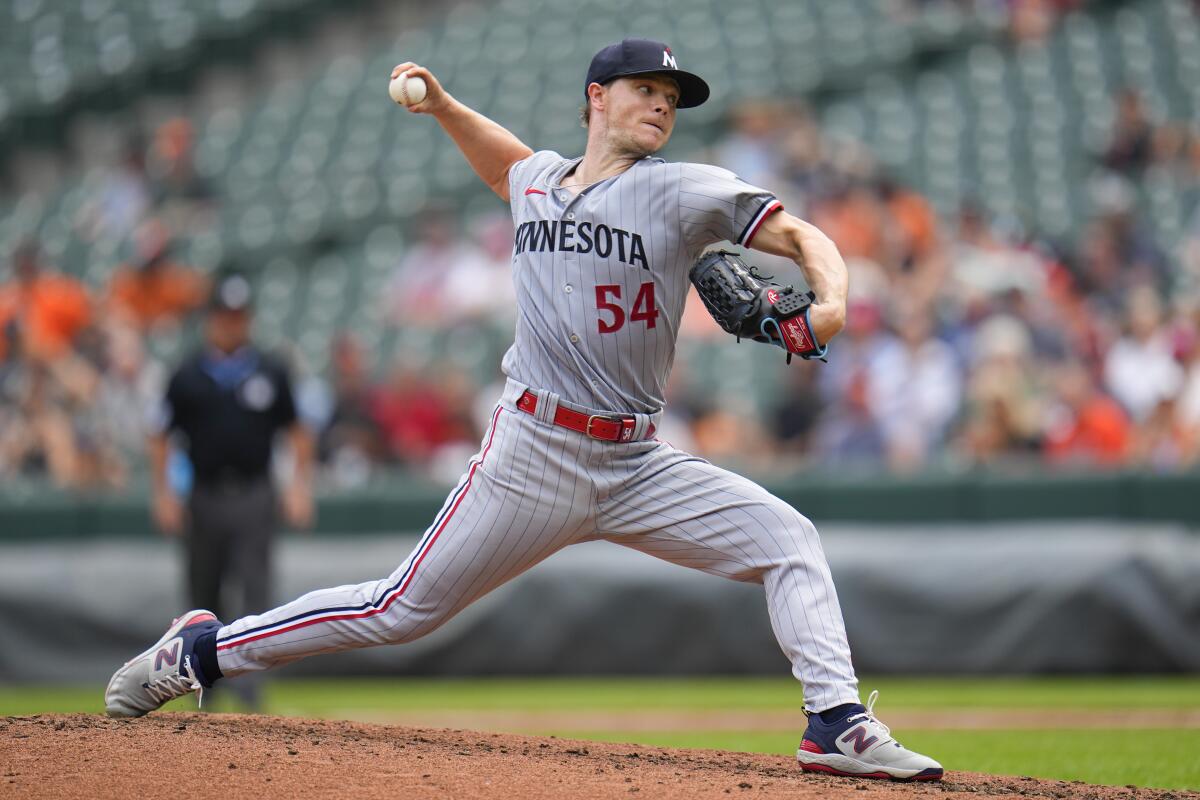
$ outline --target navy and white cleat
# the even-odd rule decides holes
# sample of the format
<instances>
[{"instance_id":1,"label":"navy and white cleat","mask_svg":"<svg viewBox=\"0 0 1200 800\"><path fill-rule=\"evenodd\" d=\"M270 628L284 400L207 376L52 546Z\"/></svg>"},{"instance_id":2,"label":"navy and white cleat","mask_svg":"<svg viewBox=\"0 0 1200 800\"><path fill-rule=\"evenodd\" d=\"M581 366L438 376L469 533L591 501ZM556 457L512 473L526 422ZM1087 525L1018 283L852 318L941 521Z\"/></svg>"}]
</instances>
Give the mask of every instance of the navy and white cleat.
<instances>
[{"instance_id":1,"label":"navy and white cleat","mask_svg":"<svg viewBox=\"0 0 1200 800\"><path fill-rule=\"evenodd\" d=\"M887 779L902 781L937 781L943 777L943 768L938 762L907 749L891 737L889 728L874 716L873 709L879 691L872 691L865 709L861 705L839 721L827 725L815 713L809 716L808 726L796 757L804 771L851 777Z\"/></svg>"},{"instance_id":2,"label":"navy and white cleat","mask_svg":"<svg viewBox=\"0 0 1200 800\"><path fill-rule=\"evenodd\" d=\"M193 651L195 641L201 635L222 626L211 612L204 610L193 610L177 618L159 641L115 672L105 691L106 713L111 717L139 717L157 709L169 701L194 691L201 692L212 683L204 679Z\"/></svg>"}]
</instances>

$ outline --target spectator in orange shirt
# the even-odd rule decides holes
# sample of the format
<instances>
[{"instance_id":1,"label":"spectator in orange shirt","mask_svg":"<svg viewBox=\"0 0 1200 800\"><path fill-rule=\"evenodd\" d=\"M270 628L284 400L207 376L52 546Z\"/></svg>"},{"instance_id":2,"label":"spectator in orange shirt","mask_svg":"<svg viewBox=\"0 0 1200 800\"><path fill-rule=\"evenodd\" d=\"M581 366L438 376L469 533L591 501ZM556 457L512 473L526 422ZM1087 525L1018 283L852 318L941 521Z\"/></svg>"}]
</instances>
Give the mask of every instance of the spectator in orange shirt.
<instances>
[{"instance_id":1,"label":"spectator in orange shirt","mask_svg":"<svg viewBox=\"0 0 1200 800\"><path fill-rule=\"evenodd\" d=\"M911 296L916 304L931 304L944 283L950 264L940 243L936 214L929 202L920 194L885 176L878 181L878 191L888 217L889 249L889 263L884 263L902 292Z\"/></svg>"},{"instance_id":2,"label":"spectator in orange shirt","mask_svg":"<svg viewBox=\"0 0 1200 800\"><path fill-rule=\"evenodd\" d=\"M903 261L915 261L928 257L937 243L937 226L936 215L928 201L919 194L888 179L882 179L879 185L879 190L900 234L900 254Z\"/></svg>"},{"instance_id":3,"label":"spectator in orange shirt","mask_svg":"<svg viewBox=\"0 0 1200 800\"><path fill-rule=\"evenodd\" d=\"M70 276L44 271L36 244L27 243L19 247L13 258L13 280L0 286L0 360L7 358L18 342L22 353L33 359L44 362L54 361L70 353L77 337L92 322L91 305L84 285Z\"/></svg>"},{"instance_id":4,"label":"spectator in orange shirt","mask_svg":"<svg viewBox=\"0 0 1200 800\"><path fill-rule=\"evenodd\" d=\"M1117 466L1124 460L1129 452L1131 441L1131 424L1120 404L1100 391L1092 374L1080 362L1069 362L1059 366L1056 372L1057 407L1050 414L1051 423L1044 439L1045 454L1051 463L1085 465Z\"/></svg>"},{"instance_id":5,"label":"spectator in orange shirt","mask_svg":"<svg viewBox=\"0 0 1200 800\"><path fill-rule=\"evenodd\" d=\"M109 290L110 303L115 313L143 332L158 325L176 323L189 312L200 307L208 293L207 280L197 272L170 259L171 238L165 226L154 220L142 225L135 234L136 256L134 261L119 268L113 275Z\"/></svg>"},{"instance_id":6,"label":"spectator in orange shirt","mask_svg":"<svg viewBox=\"0 0 1200 800\"><path fill-rule=\"evenodd\" d=\"M858 257L880 263L886 260L885 243L885 210L874 187L860 180L850 180L848 184L837 188L828 196L815 203L811 214L812 222L838 243L839 250L847 261Z\"/></svg>"}]
</instances>

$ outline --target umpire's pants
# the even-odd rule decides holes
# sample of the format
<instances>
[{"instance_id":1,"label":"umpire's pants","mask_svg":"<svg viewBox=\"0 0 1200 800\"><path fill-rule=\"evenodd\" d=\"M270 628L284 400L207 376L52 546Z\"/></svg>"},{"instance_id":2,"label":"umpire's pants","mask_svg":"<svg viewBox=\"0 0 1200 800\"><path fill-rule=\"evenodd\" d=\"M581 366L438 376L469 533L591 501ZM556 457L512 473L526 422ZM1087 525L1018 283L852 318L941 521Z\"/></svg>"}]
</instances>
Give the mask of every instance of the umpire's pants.
<instances>
[{"instance_id":1,"label":"umpire's pants","mask_svg":"<svg viewBox=\"0 0 1200 800\"><path fill-rule=\"evenodd\" d=\"M186 534L186 548L189 607L209 609L221 620L235 619L272 608L272 551L278 521L276 492L266 476L259 478L241 478L209 483L197 483L189 499L190 519ZM248 705L257 705L259 698L254 682L239 681L239 693Z\"/></svg>"}]
</instances>

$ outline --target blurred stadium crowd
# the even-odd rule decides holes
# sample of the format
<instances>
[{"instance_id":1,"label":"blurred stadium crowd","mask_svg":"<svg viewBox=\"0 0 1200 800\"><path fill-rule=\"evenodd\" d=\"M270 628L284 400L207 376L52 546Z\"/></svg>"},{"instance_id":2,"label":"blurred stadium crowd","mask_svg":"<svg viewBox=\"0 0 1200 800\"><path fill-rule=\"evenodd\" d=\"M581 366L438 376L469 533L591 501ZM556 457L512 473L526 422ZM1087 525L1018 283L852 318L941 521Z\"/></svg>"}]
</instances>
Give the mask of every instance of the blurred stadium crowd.
<instances>
[{"instance_id":1,"label":"blurred stadium crowd","mask_svg":"<svg viewBox=\"0 0 1200 800\"><path fill-rule=\"evenodd\" d=\"M1089 210L1082 224L1066 232L1042 230L1036 213L997 214L983 187L946 209L880 159L868 141L827 130L820 115L795 99L768 98L728 104L712 138L680 156L718 164L778 193L788 209L820 226L838 244L851 270L852 293L848 327L831 347L829 362L786 365L780 352L726 338L693 296L685 315L663 438L706 457L765 475L803 468L968 469L976 466L1186 469L1200 457L1200 107L1178 119L1151 109L1137 88L1119 87L1104 98L1113 113L1105 137L1085 149ZM35 235L15 243L0 274L0 478L31 476L66 487L127 488L144 472L144 422L182 350L155 342L188 342L216 264L188 265L190 249L176 244L206 231L231 207L226 190L198 174L193 120L179 115L128 132L92 174L70 223L76 238L124 242L101 273L78 275L62 270ZM393 349L364 341L361 327L330 331L317 364L286 339L269 341L291 354L302 415L318 430L327 486L357 486L400 467L452 481L478 443L485 411L496 395L499 361L515 312L509 265L513 227L504 211L463 214L456 205L426 202L403 223L405 235L389 253L379 291L358 298L360 316L377 321ZM1179 186L1185 221L1179 236L1168 242L1148 220L1144 184L1166 171ZM1014 40L1044 37L1079 3L999 2ZM290 300L260 284L256 310L265 317ZM474 369L436 354L459 347L484 353ZM795 275L794 267L754 254L767 273ZM927 2L895 3L897 14L919 13Z\"/></svg>"},{"instance_id":2,"label":"blurred stadium crowd","mask_svg":"<svg viewBox=\"0 0 1200 800\"><path fill-rule=\"evenodd\" d=\"M805 368L763 432L745 432L767 443L778 442L816 463L881 461L899 470L940 463L972 464L1035 458L1049 464L1178 468L1192 464L1200 453L1200 301L1197 291L1200 215L1176 252L1167 251L1147 232L1134 198L1134 187L1145 171L1160 164L1187 176L1193 190L1200 189L1200 127L1148 121L1134 91L1112 98L1119 110L1112 138L1095 156L1093 217L1072 244L1047 239L1020 221L989 215L968 199L950 219L940 220L926 198L880 169L868 150L844 141L832 145L803 110L765 104L746 105L734 114L733 131L716 147L717 160L757 184L780 187L792 207L834 238L849 264L853 286L848 325L829 364Z\"/></svg>"}]
</instances>

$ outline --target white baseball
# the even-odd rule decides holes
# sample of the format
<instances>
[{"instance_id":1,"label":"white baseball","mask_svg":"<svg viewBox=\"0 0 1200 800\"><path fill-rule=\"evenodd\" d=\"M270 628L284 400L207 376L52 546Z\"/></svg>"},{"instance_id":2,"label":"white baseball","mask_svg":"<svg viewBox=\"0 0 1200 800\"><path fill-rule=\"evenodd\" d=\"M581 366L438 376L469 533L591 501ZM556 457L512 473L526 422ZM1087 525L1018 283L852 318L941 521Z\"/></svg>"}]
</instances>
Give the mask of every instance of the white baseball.
<instances>
[{"instance_id":1,"label":"white baseball","mask_svg":"<svg viewBox=\"0 0 1200 800\"><path fill-rule=\"evenodd\" d=\"M427 88L425 80L418 76L409 76L403 72L389 83L389 93L392 99L397 103L404 106L410 106L425 100Z\"/></svg>"}]
</instances>

